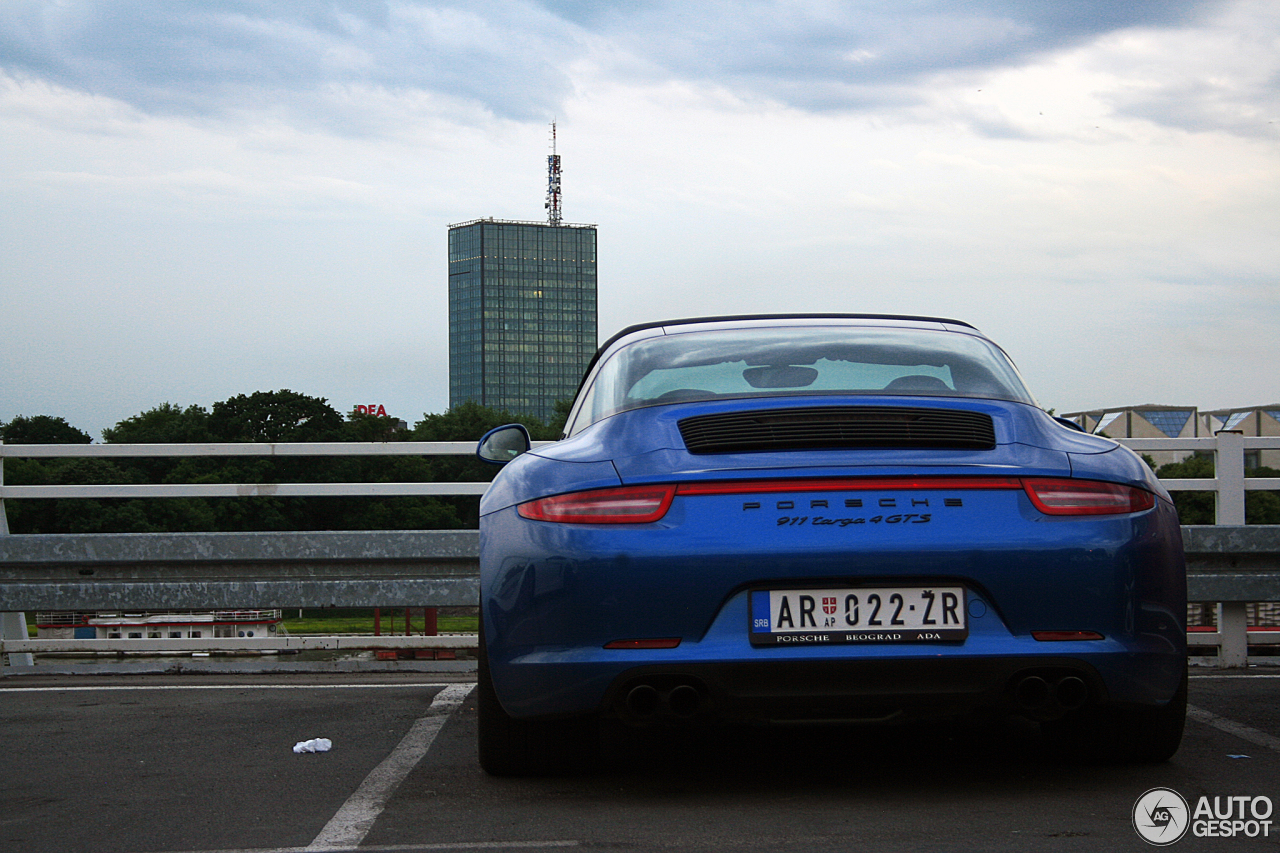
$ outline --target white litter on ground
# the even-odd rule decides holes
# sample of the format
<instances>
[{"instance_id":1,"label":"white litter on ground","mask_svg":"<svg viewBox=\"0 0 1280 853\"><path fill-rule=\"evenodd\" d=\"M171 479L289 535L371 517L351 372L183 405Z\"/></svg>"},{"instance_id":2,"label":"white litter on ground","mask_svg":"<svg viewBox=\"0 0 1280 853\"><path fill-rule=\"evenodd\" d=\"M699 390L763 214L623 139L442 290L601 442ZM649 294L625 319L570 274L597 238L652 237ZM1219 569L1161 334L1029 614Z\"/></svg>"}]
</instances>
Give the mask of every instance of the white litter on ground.
<instances>
[{"instance_id":1,"label":"white litter on ground","mask_svg":"<svg viewBox=\"0 0 1280 853\"><path fill-rule=\"evenodd\" d=\"M328 752L332 746L331 740L324 738L314 738L304 741L298 742L293 748L293 752L298 754L305 753Z\"/></svg>"}]
</instances>

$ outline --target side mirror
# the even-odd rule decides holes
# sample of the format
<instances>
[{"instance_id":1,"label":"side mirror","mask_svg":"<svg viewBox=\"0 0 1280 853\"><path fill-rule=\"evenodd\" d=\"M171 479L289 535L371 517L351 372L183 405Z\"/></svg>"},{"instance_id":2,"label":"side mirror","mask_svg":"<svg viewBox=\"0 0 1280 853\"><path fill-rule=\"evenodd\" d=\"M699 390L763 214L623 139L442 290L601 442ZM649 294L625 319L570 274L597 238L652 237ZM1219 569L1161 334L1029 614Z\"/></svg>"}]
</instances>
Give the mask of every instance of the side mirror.
<instances>
[{"instance_id":1,"label":"side mirror","mask_svg":"<svg viewBox=\"0 0 1280 853\"><path fill-rule=\"evenodd\" d=\"M503 465L531 449L531 439L527 430L522 424L511 424L492 429L481 438L477 450L477 458L488 463Z\"/></svg>"},{"instance_id":2,"label":"side mirror","mask_svg":"<svg viewBox=\"0 0 1280 853\"><path fill-rule=\"evenodd\" d=\"M1061 425L1080 432L1085 432L1085 429L1079 424L1069 419L1056 416L1051 416Z\"/></svg>"}]
</instances>

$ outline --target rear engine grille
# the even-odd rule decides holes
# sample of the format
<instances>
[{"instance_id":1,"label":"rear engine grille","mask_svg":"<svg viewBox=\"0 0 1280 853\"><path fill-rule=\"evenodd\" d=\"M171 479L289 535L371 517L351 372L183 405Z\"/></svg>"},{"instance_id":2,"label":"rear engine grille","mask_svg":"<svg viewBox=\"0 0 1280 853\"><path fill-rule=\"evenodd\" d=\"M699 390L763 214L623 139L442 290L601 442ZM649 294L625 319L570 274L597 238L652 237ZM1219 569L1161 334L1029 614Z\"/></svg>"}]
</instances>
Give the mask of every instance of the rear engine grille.
<instances>
[{"instance_id":1,"label":"rear engine grille","mask_svg":"<svg viewBox=\"0 0 1280 853\"><path fill-rule=\"evenodd\" d=\"M841 406L724 413L691 417L681 420L678 425L687 448L691 453L700 454L787 450L861 448L904 448L990 450L995 448L995 434L991 416L973 411L922 408Z\"/></svg>"}]
</instances>

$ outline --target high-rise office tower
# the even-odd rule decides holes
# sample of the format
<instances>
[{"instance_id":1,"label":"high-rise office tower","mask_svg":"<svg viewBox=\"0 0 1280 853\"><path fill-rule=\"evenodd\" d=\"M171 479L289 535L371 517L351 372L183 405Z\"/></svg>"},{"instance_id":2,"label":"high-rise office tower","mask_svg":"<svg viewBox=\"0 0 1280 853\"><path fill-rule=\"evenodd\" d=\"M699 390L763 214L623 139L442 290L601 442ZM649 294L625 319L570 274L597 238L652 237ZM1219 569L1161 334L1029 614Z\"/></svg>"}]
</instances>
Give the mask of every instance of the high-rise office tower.
<instances>
[{"instance_id":1,"label":"high-rise office tower","mask_svg":"<svg viewBox=\"0 0 1280 853\"><path fill-rule=\"evenodd\" d=\"M547 223L482 219L449 226L449 337L450 407L472 400L487 406L550 420L556 401L571 399L597 344L597 283L596 226L561 224L559 154L548 157Z\"/></svg>"}]
</instances>

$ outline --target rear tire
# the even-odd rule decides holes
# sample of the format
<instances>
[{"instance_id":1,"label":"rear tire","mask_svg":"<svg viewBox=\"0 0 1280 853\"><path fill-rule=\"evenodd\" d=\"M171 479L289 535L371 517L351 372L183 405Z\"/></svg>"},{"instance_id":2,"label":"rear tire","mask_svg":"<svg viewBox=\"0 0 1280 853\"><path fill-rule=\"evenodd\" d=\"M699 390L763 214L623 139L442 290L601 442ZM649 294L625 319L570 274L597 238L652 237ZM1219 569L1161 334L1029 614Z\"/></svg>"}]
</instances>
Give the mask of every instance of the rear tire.
<instances>
[{"instance_id":1,"label":"rear tire","mask_svg":"<svg viewBox=\"0 0 1280 853\"><path fill-rule=\"evenodd\" d=\"M484 772L494 776L525 776L570 775L584 772L595 766L599 755L599 726L595 715L551 720L524 720L512 717L501 707L492 682L481 624L477 676L477 718L479 762Z\"/></svg>"},{"instance_id":2,"label":"rear tire","mask_svg":"<svg viewBox=\"0 0 1280 853\"><path fill-rule=\"evenodd\" d=\"M1184 730L1187 702L1188 676L1184 667L1181 684L1167 705L1156 707L1088 707L1072 713L1062 719L1041 723L1042 733L1052 753L1059 758L1097 763L1131 762L1136 763L1161 763L1172 757L1179 748Z\"/></svg>"},{"instance_id":3,"label":"rear tire","mask_svg":"<svg viewBox=\"0 0 1280 853\"><path fill-rule=\"evenodd\" d=\"M1183 735L1187 707L1188 673L1184 667L1180 687L1167 705L1156 708L1145 708L1128 711L1122 716L1126 739L1129 743L1132 760L1145 763L1158 763L1168 760L1178 751Z\"/></svg>"}]
</instances>

